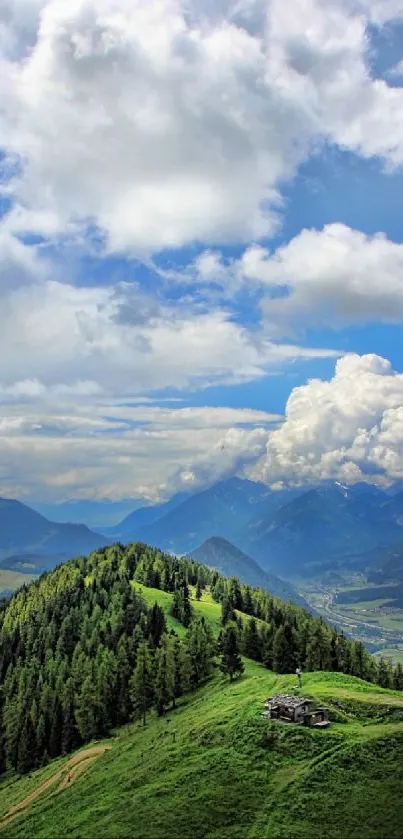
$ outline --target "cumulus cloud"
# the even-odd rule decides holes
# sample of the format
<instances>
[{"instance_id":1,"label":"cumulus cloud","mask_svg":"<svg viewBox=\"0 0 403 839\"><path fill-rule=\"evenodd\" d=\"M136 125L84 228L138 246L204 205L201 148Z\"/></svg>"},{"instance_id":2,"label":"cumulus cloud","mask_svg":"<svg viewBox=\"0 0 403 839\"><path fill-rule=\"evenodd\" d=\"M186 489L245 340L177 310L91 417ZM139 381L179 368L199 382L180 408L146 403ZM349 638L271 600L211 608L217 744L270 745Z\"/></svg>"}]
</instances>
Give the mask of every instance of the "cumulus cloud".
<instances>
[{"instance_id":1,"label":"cumulus cloud","mask_svg":"<svg viewBox=\"0 0 403 839\"><path fill-rule=\"evenodd\" d=\"M319 323L336 328L348 324L374 321L399 322L403 319L403 245L391 241L382 233L370 236L341 224L329 224L321 230L303 230L296 237L273 253L260 246L252 246L246 250L236 268L247 281L258 283L272 290L278 289L284 293L263 301L264 314L268 321L280 329L298 317L300 324Z\"/></svg>"},{"instance_id":2,"label":"cumulus cloud","mask_svg":"<svg viewBox=\"0 0 403 839\"><path fill-rule=\"evenodd\" d=\"M366 157L382 156L389 166L403 163L403 91L371 77L368 67L368 23L381 24L400 15L398 0L384 3L306 0L205 3L170 0L146 4L141 0L85 0L29 2L4 0L0 48L2 52L0 93L2 142L9 160L14 165L7 189L24 213L14 223L61 234L91 224L99 227L109 250L142 254L195 241L220 242L257 240L276 229L280 184L291 176L316 143L327 139Z\"/></svg>"},{"instance_id":3,"label":"cumulus cloud","mask_svg":"<svg viewBox=\"0 0 403 839\"><path fill-rule=\"evenodd\" d=\"M324 480L341 480L352 483L362 480L384 484L403 478L403 374L395 372L387 360L376 355L359 356L352 353L338 360L334 376L329 382L315 379L293 390L287 402L285 420L281 426L269 434L266 453L252 469L253 476L270 484L280 482L297 485Z\"/></svg>"}]
</instances>

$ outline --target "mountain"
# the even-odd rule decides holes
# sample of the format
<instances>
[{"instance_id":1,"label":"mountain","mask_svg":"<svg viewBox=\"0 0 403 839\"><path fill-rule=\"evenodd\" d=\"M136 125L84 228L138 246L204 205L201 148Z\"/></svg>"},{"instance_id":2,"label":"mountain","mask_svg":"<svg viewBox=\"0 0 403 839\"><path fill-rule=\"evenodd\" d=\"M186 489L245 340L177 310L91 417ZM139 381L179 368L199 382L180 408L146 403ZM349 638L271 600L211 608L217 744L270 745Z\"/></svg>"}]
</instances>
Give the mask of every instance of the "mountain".
<instances>
[{"instance_id":1,"label":"mountain","mask_svg":"<svg viewBox=\"0 0 403 839\"><path fill-rule=\"evenodd\" d=\"M371 568L368 570L367 575L369 582L381 584L394 583L403 583L403 540L402 542L394 544L386 548L378 554L371 564Z\"/></svg>"},{"instance_id":2,"label":"mountain","mask_svg":"<svg viewBox=\"0 0 403 839\"><path fill-rule=\"evenodd\" d=\"M4 560L26 554L52 557L56 558L54 564L60 561L81 553L87 553L106 543L106 539L94 533L84 525L70 524L62 524L51 522L28 506L16 500L1 498L0 503L0 557L3 561L2 566L6 567Z\"/></svg>"},{"instance_id":3,"label":"mountain","mask_svg":"<svg viewBox=\"0 0 403 839\"><path fill-rule=\"evenodd\" d=\"M251 521L241 534L238 543L242 549L250 551L263 568L280 571L285 578L304 575L317 568L332 567L335 558L342 559L372 551L402 538L403 530L394 517L385 510L385 497L381 491L369 492L360 489L348 488L336 485L311 489L286 504L274 513Z\"/></svg>"},{"instance_id":4,"label":"mountain","mask_svg":"<svg viewBox=\"0 0 403 839\"><path fill-rule=\"evenodd\" d=\"M330 482L308 489L297 488L272 491L265 485L235 477L218 483L207 489L189 496L178 495L163 504L137 509L113 529L102 529L112 538L124 541L139 540L178 554L190 553L210 537L216 536L226 539L258 562L263 568L290 578L309 575L321 571L335 570L337 563L350 562L350 567L360 568L368 564L367 559L381 548L401 539L403 535L403 493L391 497L378 487L363 483L348 487Z\"/></svg>"},{"instance_id":5,"label":"mountain","mask_svg":"<svg viewBox=\"0 0 403 839\"><path fill-rule=\"evenodd\" d=\"M141 506L144 502L138 499L124 499L120 501L101 501L85 499L54 503L30 502L29 506L51 521L61 523L79 523L85 524L90 528L113 527L126 515Z\"/></svg>"},{"instance_id":6,"label":"mountain","mask_svg":"<svg viewBox=\"0 0 403 839\"><path fill-rule=\"evenodd\" d=\"M403 490L400 491L386 502L386 503L382 505L382 513L388 520L396 522L401 525L403 525Z\"/></svg>"},{"instance_id":7,"label":"mountain","mask_svg":"<svg viewBox=\"0 0 403 839\"><path fill-rule=\"evenodd\" d=\"M208 489L193 495L148 526L135 528L133 532L133 538L179 553L186 553L191 551L212 535L218 535L231 541L237 541L236 537L253 517L261 513L277 509L289 495L290 491L272 492L266 485L235 477L216 484Z\"/></svg>"},{"instance_id":8,"label":"mountain","mask_svg":"<svg viewBox=\"0 0 403 839\"><path fill-rule=\"evenodd\" d=\"M147 506L142 506L128 514L123 520L113 527L107 528L103 528L103 532L110 536L123 541L131 541L136 539L139 528L153 524L171 511L175 509L190 497L188 493L183 492L175 495L167 501L159 504Z\"/></svg>"},{"instance_id":9,"label":"mountain","mask_svg":"<svg viewBox=\"0 0 403 839\"><path fill-rule=\"evenodd\" d=\"M264 588L282 600L291 601L301 606L310 609L307 603L290 584L285 582L275 575L264 571L252 558L241 551L227 540L221 537L213 537L205 541L202 545L191 552L190 556L193 560L216 570L224 576L235 577L252 586Z\"/></svg>"},{"instance_id":10,"label":"mountain","mask_svg":"<svg viewBox=\"0 0 403 839\"><path fill-rule=\"evenodd\" d=\"M400 839L403 816L403 679L401 669L392 669L305 611L272 598L263 591L239 589L241 628L225 628L242 652L244 673L232 681L221 670L222 658L215 644L222 629L220 597L232 595L232 583L205 570L201 601L191 600L191 623L187 630L174 613L186 600L186 578L193 593L201 566L138 544L126 549L116 545L67 563L16 594L0 611L0 664L2 732L1 744L0 829L8 838L69 836L91 839L95 832L106 839L128 836L146 839L252 837L271 839L292 836L301 839ZM302 696L328 709L332 725L323 730L262 718L265 698L276 693L297 694L295 661L302 663ZM317 670L330 663L339 670L360 668L363 679L343 672ZM174 592L145 586L145 578L174 587ZM272 616L270 625L261 617Z\"/></svg>"}]
</instances>

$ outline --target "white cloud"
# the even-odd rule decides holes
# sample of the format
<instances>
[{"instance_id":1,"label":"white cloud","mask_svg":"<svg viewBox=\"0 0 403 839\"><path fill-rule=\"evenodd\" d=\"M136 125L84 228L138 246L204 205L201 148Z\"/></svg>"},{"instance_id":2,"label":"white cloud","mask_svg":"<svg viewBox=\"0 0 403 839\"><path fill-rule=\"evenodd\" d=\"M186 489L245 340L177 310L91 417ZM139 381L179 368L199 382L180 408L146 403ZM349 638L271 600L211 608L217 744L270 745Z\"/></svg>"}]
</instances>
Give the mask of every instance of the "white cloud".
<instances>
[{"instance_id":1,"label":"white cloud","mask_svg":"<svg viewBox=\"0 0 403 839\"><path fill-rule=\"evenodd\" d=\"M4 297L0 310L0 339L7 352L0 355L0 383L6 388L15 387L18 382L34 381L44 388L66 387L76 391L79 383L82 390L103 390L113 395L145 392L166 387L182 388L192 386L202 387L209 384L248 381L293 360L338 355L330 350L319 350L271 343L233 321L226 311L199 312L189 305L172 307L161 304L132 285L99 288L77 287L51 281L20 288Z\"/></svg>"},{"instance_id":2,"label":"white cloud","mask_svg":"<svg viewBox=\"0 0 403 839\"><path fill-rule=\"evenodd\" d=\"M280 418L261 411L244 409L203 407L170 409L160 406L135 406L122 408L118 405L91 404L76 406L64 415L60 412L64 406L52 404L44 414L37 405L27 408L16 405L0 423L0 495L20 494L29 498L40 497L53 500L74 497L120 498L145 495L156 499L184 486L187 472L194 488L237 470L238 465L245 462L245 449L248 441L249 459L255 459L263 450L268 426Z\"/></svg>"},{"instance_id":3,"label":"white cloud","mask_svg":"<svg viewBox=\"0 0 403 839\"><path fill-rule=\"evenodd\" d=\"M141 0L123 0L118 5L112 0L46 0L33 4L27 17L28 2L5 0L3 7L3 52L0 92L2 142L11 158L22 167L8 187L22 211L15 224L62 234L88 222L101 226L110 250L141 254L198 240L210 243L257 239L274 231L281 182L291 176L315 143L327 139L366 157L380 155L391 165L403 163L403 91L369 75L366 25L370 20L380 24L400 14L400 3L348 3L344 0L301 0L207 4L174 0L146 3Z\"/></svg>"},{"instance_id":4,"label":"white cloud","mask_svg":"<svg viewBox=\"0 0 403 839\"><path fill-rule=\"evenodd\" d=\"M236 269L248 280L258 283L271 289L282 288L287 291L282 296L271 299L266 298L263 303L264 314L268 321L279 330L287 330L287 324L297 318L300 324L315 323L337 328L347 324L373 321L400 322L403 318L403 245L391 241L382 233L370 236L341 224L332 224L324 227L323 231L305 229L289 242L272 254L260 246L251 246L243 255Z\"/></svg>"},{"instance_id":5,"label":"white cloud","mask_svg":"<svg viewBox=\"0 0 403 839\"><path fill-rule=\"evenodd\" d=\"M385 484L403 478L403 374L394 372L387 360L375 355L347 355L337 362L334 377L329 381L314 379L292 391L287 403L285 423L268 435L267 452L252 469L253 476L270 484L280 481L297 485L322 480L337 479L353 483L362 479Z\"/></svg>"},{"instance_id":6,"label":"white cloud","mask_svg":"<svg viewBox=\"0 0 403 839\"><path fill-rule=\"evenodd\" d=\"M387 75L393 78L399 77L397 78L403 77L403 59L402 59L392 67L388 71Z\"/></svg>"},{"instance_id":7,"label":"white cloud","mask_svg":"<svg viewBox=\"0 0 403 839\"><path fill-rule=\"evenodd\" d=\"M21 241L10 230L8 224L0 219L0 295L20 285L24 285L31 282L39 280L46 277L48 273L48 269L45 262L40 257L37 247L26 245Z\"/></svg>"}]
</instances>

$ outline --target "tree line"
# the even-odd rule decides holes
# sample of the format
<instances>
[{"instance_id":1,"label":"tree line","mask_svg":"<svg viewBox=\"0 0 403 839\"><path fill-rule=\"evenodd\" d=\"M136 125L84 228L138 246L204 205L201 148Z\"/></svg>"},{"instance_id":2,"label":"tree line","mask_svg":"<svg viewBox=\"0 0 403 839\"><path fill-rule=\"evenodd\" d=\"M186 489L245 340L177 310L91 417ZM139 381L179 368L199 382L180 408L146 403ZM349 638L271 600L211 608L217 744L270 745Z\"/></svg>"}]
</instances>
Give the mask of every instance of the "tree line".
<instances>
[{"instance_id":1,"label":"tree line","mask_svg":"<svg viewBox=\"0 0 403 839\"><path fill-rule=\"evenodd\" d=\"M150 707L161 714L187 691L197 688L210 674L220 654L220 668L231 678L243 671L241 653L279 672L294 672L296 668L338 670L403 690L402 668L376 662L359 642L351 641L303 609L276 599L263 589L253 589L234 579L225 579L216 572L186 558L173 557L139 542L126 547L118 544L72 560L21 589L9 600L0 604L0 772L11 767L22 773L44 764L49 759L69 752L96 736L105 736L114 728L136 717L145 720ZM149 607L132 582L172 593L172 613L187 630L182 637L168 629L164 612L157 603ZM207 586L216 602L221 604L221 634L215 641L209 623L192 607L190 586L196 599L200 599Z\"/></svg>"}]
</instances>

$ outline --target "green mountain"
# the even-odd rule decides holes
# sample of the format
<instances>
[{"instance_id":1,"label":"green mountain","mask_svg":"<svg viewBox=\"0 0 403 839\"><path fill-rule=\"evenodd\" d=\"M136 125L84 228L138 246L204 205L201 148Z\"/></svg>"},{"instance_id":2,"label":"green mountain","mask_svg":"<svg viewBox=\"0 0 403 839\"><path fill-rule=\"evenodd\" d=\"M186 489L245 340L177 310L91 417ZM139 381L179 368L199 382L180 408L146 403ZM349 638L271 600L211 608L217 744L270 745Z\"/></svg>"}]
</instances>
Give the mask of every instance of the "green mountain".
<instances>
[{"instance_id":1,"label":"green mountain","mask_svg":"<svg viewBox=\"0 0 403 839\"><path fill-rule=\"evenodd\" d=\"M287 583L272 573L264 571L253 559L227 540L221 537L211 537L200 546L190 553L190 557L199 563L215 569L227 577L235 576L240 580L252 586L264 588L275 596L286 601L291 601L305 608L309 608L307 603L291 584Z\"/></svg>"},{"instance_id":2,"label":"green mountain","mask_svg":"<svg viewBox=\"0 0 403 839\"><path fill-rule=\"evenodd\" d=\"M221 575L197 562L170 556L137 542L125 548L118 544L68 562L21 590L0 608L0 771L0 835L50 837L66 834L76 839L99 837L217 837L338 837L360 839L383 836L400 837L402 815L403 671L371 657L360 643L349 641L305 610ZM297 663L304 669L302 693L330 708L332 727L324 731L262 719L263 700L272 692L298 692L294 673ZM231 634L244 657L244 675L231 681L224 666L225 639Z\"/></svg>"}]
</instances>

